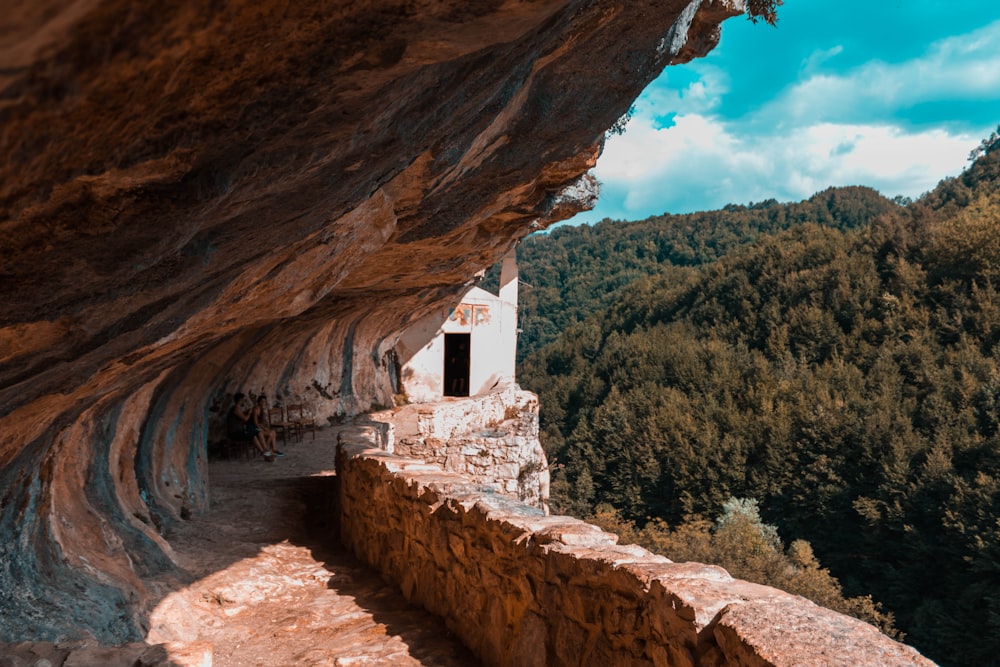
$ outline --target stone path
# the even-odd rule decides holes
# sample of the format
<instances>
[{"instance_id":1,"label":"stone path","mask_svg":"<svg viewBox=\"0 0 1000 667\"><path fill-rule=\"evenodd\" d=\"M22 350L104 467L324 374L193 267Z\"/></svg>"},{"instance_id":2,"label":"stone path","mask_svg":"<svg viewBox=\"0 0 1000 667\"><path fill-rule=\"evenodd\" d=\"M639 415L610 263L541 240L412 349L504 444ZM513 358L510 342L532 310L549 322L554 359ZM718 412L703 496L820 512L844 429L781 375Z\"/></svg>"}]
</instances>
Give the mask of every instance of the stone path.
<instances>
[{"instance_id":1,"label":"stone path","mask_svg":"<svg viewBox=\"0 0 1000 667\"><path fill-rule=\"evenodd\" d=\"M407 604L400 594L358 563L336 541L334 456L337 428L328 428L303 442L285 447L286 457L270 464L259 459L211 462L210 467L211 510L177 526L168 537L178 559L193 577L186 585L165 581L155 583L163 589L163 598L153 611L147 642L208 642L213 646L214 667L394 665L464 666L480 664L446 629L440 619Z\"/></svg>"}]
</instances>

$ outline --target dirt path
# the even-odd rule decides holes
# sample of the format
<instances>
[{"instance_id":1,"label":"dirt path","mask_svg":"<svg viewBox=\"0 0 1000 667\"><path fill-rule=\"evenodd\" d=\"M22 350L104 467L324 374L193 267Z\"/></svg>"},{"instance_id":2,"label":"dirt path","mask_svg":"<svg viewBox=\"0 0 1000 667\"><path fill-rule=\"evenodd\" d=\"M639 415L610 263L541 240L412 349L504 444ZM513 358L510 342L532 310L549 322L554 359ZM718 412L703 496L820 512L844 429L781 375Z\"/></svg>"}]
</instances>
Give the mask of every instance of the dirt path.
<instances>
[{"instance_id":1,"label":"dirt path","mask_svg":"<svg viewBox=\"0 0 1000 667\"><path fill-rule=\"evenodd\" d=\"M211 462L210 467L211 510L177 526L168 537L179 561L193 575L189 583L179 589L176 582L160 582L171 589L151 614L152 625L147 641L207 641L214 645L214 667L283 666L415 665L461 667L480 664L446 629L439 619L406 603L398 592L359 564L335 539L335 487L334 466L336 429L330 428L305 441L285 448L286 457L268 465L260 459Z\"/></svg>"}]
</instances>

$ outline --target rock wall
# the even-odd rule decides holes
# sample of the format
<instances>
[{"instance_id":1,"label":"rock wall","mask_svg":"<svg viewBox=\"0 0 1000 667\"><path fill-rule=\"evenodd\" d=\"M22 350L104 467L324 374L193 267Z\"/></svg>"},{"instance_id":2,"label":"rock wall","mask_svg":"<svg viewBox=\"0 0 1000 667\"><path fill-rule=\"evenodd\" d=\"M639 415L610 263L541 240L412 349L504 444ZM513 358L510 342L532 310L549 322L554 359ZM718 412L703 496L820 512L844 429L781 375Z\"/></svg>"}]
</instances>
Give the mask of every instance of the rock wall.
<instances>
[{"instance_id":1,"label":"rock wall","mask_svg":"<svg viewBox=\"0 0 1000 667\"><path fill-rule=\"evenodd\" d=\"M211 645L203 642L180 643L176 642L151 645L143 643L129 644L113 647L77 646L62 646L46 642L22 642L15 644L0 644L0 653L5 667L207 667L213 667L213 650Z\"/></svg>"},{"instance_id":2,"label":"rock wall","mask_svg":"<svg viewBox=\"0 0 1000 667\"><path fill-rule=\"evenodd\" d=\"M439 466L443 469L462 474L474 482L492 485L524 503L547 511L550 477L547 458L539 440L537 395L509 385L482 396L407 406L393 411L371 413L372 421L385 423L389 437L382 448L407 458L416 458Z\"/></svg>"},{"instance_id":3,"label":"rock wall","mask_svg":"<svg viewBox=\"0 0 1000 667\"><path fill-rule=\"evenodd\" d=\"M778 590L733 579L721 568L693 563L675 563L635 546L617 546L617 537L583 522L565 516L548 516L459 474L375 448L367 437L342 442L338 452L342 540L360 559L378 569L386 579L398 585L406 597L444 618L449 628L490 666L648 665L669 666L838 667L844 665L881 667L934 665L911 648L887 638L874 627Z\"/></svg>"},{"instance_id":4,"label":"rock wall","mask_svg":"<svg viewBox=\"0 0 1000 667\"><path fill-rule=\"evenodd\" d=\"M172 523L197 514L207 501L206 449L213 421L234 391L250 389L307 401L320 418L335 418L390 404L396 390L391 347L402 328L455 295L476 272L496 262L520 238L593 203L596 185L586 174L600 150L604 133L663 67L704 54L717 43L720 22L744 9L740 0L492 0L471 3L446 0L320 0L303 4L274 0L234 0L137 3L121 0L0 0L0 472L0 641L80 639L111 643L143 638L156 594L145 583L150 576L177 569L167 538Z\"/></svg>"}]
</instances>

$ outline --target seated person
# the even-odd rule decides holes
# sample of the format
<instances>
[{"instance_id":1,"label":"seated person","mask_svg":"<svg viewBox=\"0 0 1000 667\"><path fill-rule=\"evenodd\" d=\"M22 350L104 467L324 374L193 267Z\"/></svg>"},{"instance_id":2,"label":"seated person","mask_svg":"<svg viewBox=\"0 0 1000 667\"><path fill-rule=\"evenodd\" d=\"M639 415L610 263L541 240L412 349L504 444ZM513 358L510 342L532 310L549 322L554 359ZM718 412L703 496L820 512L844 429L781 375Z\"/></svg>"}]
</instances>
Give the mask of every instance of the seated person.
<instances>
[{"instance_id":1,"label":"seated person","mask_svg":"<svg viewBox=\"0 0 1000 667\"><path fill-rule=\"evenodd\" d=\"M262 440L264 444L272 454L279 457L283 457L284 453L280 451L276 450L276 439L277 435L275 430L270 428L268 420L268 408L266 396L262 394L257 399L252 411L251 417L253 425L259 429Z\"/></svg>"},{"instance_id":2,"label":"seated person","mask_svg":"<svg viewBox=\"0 0 1000 667\"><path fill-rule=\"evenodd\" d=\"M227 432L230 439L242 442L252 442L257 449L261 452L267 462L273 461L273 455L261 435L260 429L252 423L251 416L244 405L245 394L238 392L233 397L234 403L227 415Z\"/></svg>"}]
</instances>

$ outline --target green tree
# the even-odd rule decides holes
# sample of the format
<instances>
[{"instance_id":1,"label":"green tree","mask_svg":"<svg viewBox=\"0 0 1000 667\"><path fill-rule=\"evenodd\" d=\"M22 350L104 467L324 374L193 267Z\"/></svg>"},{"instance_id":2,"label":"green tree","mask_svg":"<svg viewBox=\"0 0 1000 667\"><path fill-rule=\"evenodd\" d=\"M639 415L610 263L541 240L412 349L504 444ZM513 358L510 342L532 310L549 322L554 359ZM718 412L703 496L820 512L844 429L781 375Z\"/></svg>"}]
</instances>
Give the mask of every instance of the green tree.
<instances>
[{"instance_id":1,"label":"green tree","mask_svg":"<svg viewBox=\"0 0 1000 667\"><path fill-rule=\"evenodd\" d=\"M632 521L622 518L615 508L607 504L600 504L587 519L606 530L618 534L621 543L635 543L677 561L690 561L721 565L732 575L745 580L772 586L809 599L821 605L872 623L891 636L900 637L893 624L893 616L883 612L880 605L869 596L845 597L840 583L817 560L809 543L803 540L794 540L786 552L775 526L764 523L760 516L758 502L753 499L730 498L723 504L722 513L714 523L701 519L688 520L672 530L664 521L651 521L641 530Z\"/></svg>"},{"instance_id":2,"label":"green tree","mask_svg":"<svg viewBox=\"0 0 1000 667\"><path fill-rule=\"evenodd\" d=\"M543 444L554 461L553 502L582 517L594 513L634 531L644 543L674 559L708 560L715 544L727 543L716 561L750 579L763 571L768 582L888 627L874 598L884 603L913 644L944 665L992 664L1000 648L1000 495L1000 300L996 294L1000 263L1000 151L989 150L959 175L907 206L871 197L866 189L830 189L796 205L764 202L717 211L565 231L530 246L553 255L522 262L527 272L550 265L560 280L549 284L571 315L533 311L557 332L548 344L540 337L518 368L521 384L541 395ZM727 503L730 497L759 499L757 516ZM725 529L709 518L729 515Z\"/></svg>"}]
</instances>

